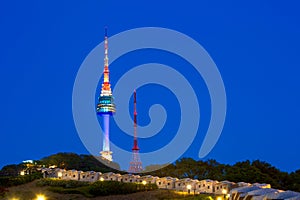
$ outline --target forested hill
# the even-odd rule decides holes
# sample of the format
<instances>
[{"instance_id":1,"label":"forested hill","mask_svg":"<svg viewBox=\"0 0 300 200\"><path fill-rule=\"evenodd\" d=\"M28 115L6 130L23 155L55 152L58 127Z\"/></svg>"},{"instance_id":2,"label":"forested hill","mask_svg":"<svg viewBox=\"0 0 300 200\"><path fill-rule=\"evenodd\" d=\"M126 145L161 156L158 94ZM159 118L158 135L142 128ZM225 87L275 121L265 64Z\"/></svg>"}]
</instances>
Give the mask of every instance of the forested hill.
<instances>
[{"instance_id":1,"label":"forested hill","mask_svg":"<svg viewBox=\"0 0 300 200\"><path fill-rule=\"evenodd\" d=\"M262 183L267 183L271 184L272 188L297 191L300 192L300 170L291 173L283 172L266 162L261 161L257 160L251 162L248 160L242 162L238 162L233 165L228 165L219 163L215 160L211 160L203 161L202 160L196 161L190 158L184 158L177 161L173 164L167 166L150 174L155 175L161 177L166 176L170 176L180 178L192 178L201 180L204 179L209 179L222 181L223 180L227 180L235 182Z\"/></svg>"},{"instance_id":2,"label":"forested hill","mask_svg":"<svg viewBox=\"0 0 300 200\"><path fill-rule=\"evenodd\" d=\"M274 188L286 190L291 190L300 192L300 169L291 173L283 172L266 162L256 160L252 162L248 160L242 162L238 162L233 165L222 164L214 160L203 161L203 160L196 161L191 158L184 158L159 170L147 173L148 174L155 175L160 177L169 176L180 178L190 178L202 180L203 179L210 179L222 181L223 180L227 180L235 182L264 183L269 183ZM89 171L110 172L108 171L116 172L119 167L118 163L112 163L115 169L106 166L90 155L78 155L74 153L59 153L34 161L36 166L43 166L48 167L52 165L55 165L60 168L65 169L73 169L85 171ZM22 163L17 165L8 165L2 168L0 172L0 176L15 176L27 166ZM158 166L147 166L145 170L157 167ZM118 173L124 173L123 171Z\"/></svg>"},{"instance_id":3,"label":"forested hill","mask_svg":"<svg viewBox=\"0 0 300 200\"><path fill-rule=\"evenodd\" d=\"M112 168L111 168L104 164L98 161L94 156L90 155L80 155L73 153L56 153L58 154L51 155L43 158L39 160L35 160L33 161L34 163L30 166L33 168L55 166L62 169L72 170L72 169L84 171L96 171L105 173L106 172L117 172L119 171L115 169L120 169L119 165L118 164L113 162L108 165L113 166ZM18 164L15 164L4 166L0 172L0 176L16 176L20 173L19 172L27 168L28 168L28 164L22 163Z\"/></svg>"}]
</instances>

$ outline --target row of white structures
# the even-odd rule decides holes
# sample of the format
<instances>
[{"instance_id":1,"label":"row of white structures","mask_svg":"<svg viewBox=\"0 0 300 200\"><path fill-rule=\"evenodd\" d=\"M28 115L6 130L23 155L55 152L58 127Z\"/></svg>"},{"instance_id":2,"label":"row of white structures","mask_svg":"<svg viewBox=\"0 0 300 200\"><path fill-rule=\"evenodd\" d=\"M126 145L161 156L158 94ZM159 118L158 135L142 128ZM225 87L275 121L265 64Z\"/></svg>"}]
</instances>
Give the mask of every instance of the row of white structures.
<instances>
[{"instance_id":1,"label":"row of white structures","mask_svg":"<svg viewBox=\"0 0 300 200\"><path fill-rule=\"evenodd\" d=\"M280 200L278 199L287 200L300 200L300 193L291 191L286 191L270 188L264 188L253 185L249 186L245 186L243 187L233 188L230 192L230 199L233 200Z\"/></svg>"},{"instance_id":2,"label":"row of white structures","mask_svg":"<svg viewBox=\"0 0 300 200\"><path fill-rule=\"evenodd\" d=\"M141 176L133 174L125 174L123 175L110 172L105 173L90 171L85 172L76 170L52 169L42 169L44 173L44 177L52 177L59 178L65 180L72 180L92 182L99 181L113 181L128 182L150 184L155 184L161 189L168 189L195 194L205 193L219 195L223 195L232 200L253 200L286 199L291 200L300 199L300 193L289 191L284 191L280 190L272 189L270 184L262 184L258 183L252 184L242 182L236 183L228 181L219 181L207 179L205 180L200 180L187 178L181 179L170 177L160 177L148 175L144 176Z\"/></svg>"}]
</instances>

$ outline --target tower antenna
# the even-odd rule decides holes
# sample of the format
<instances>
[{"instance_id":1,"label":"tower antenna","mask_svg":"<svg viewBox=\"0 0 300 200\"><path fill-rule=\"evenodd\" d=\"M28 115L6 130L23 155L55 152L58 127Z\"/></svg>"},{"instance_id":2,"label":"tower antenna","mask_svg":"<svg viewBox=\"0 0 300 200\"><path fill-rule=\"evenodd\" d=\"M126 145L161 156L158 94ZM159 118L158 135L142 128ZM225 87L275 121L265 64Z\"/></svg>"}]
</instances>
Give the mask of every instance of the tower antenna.
<instances>
[{"instance_id":1,"label":"tower antenna","mask_svg":"<svg viewBox=\"0 0 300 200\"><path fill-rule=\"evenodd\" d=\"M137 104L136 97L136 90L134 90L134 125L134 141L132 151L132 159L130 163L130 166L128 172L133 173L138 173L142 171L143 170L142 165L142 163L139 154L139 150L140 150L138 146L137 135L137 115L136 102Z\"/></svg>"}]
</instances>

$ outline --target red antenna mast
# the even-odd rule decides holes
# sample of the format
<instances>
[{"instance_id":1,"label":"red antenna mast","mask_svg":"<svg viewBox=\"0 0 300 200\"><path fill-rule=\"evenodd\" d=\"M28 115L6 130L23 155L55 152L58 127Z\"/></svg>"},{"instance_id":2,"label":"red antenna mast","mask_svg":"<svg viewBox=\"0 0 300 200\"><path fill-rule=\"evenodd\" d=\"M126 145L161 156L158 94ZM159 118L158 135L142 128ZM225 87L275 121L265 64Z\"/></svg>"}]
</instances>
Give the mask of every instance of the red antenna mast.
<instances>
[{"instance_id":1,"label":"red antenna mast","mask_svg":"<svg viewBox=\"0 0 300 200\"><path fill-rule=\"evenodd\" d=\"M132 150L132 161L130 162L130 166L128 172L133 173L138 173L142 171L143 170L142 166L142 162L141 162L139 154L139 150L140 150L138 146L137 135L137 115L136 102L137 104L136 97L136 90L134 90L134 142Z\"/></svg>"}]
</instances>

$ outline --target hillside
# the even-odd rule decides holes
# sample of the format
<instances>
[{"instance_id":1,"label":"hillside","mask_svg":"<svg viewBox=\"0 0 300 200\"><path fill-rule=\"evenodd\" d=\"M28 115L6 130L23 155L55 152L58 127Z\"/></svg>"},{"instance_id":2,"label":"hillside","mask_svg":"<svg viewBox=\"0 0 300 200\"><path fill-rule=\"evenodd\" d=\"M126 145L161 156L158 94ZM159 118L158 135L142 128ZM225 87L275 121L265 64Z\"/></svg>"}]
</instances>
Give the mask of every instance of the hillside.
<instances>
[{"instance_id":1,"label":"hillside","mask_svg":"<svg viewBox=\"0 0 300 200\"><path fill-rule=\"evenodd\" d=\"M77 200L75 199L82 200L113 200L117 199L126 200L138 199L149 200L172 199L193 199L193 197L176 194L175 192L167 190L157 190L153 191L139 192L131 194L123 195L117 195L103 196L91 198L84 197L83 195L77 194L60 194L49 191L49 187L40 187L36 186L37 180L29 183L21 185L8 188L9 190L5 197L0 198L6 200L15 198L22 199L32 199L36 198L36 194L44 194L48 199L55 200Z\"/></svg>"},{"instance_id":2,"label":"hillside","mask_svg":"<svg viewBox=\"0 0 300 200\"><path fill-rule=\"evenodd\" d=\"M290 173L281 171L267 162L256 160L252 161L246 160L247 161L238 162L233 165L222 164L214 160L209 160L205 161L201 160L196 161L191 158L183 158L159 170L148 173L147 174L161 177L168 176L180 178L189 178L202 180L205 179L220 180L218 181L227 180L237 182L246 182L253 183L257 182L262 183L267 183L271 184L273 188L296 191L300 192L300 169ZM2 168L0 172L0 177L7 176L13 177L18 175L21 171L29 168L31 173L41 166L49 166L53 165L65 169L74 169L84 171L98 171L103 173L108 172L112 172L123 173L108 167L101 163L91 155L78 155L74 153L59 153L57 154L51 155L36 161L32 165L28 167L28 164L23 163L15 165L8 165ZM115 167L119 165L114 162Z\"/></svg>"}]
</instances>

